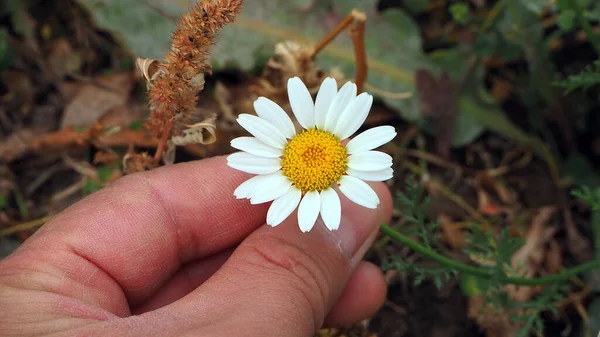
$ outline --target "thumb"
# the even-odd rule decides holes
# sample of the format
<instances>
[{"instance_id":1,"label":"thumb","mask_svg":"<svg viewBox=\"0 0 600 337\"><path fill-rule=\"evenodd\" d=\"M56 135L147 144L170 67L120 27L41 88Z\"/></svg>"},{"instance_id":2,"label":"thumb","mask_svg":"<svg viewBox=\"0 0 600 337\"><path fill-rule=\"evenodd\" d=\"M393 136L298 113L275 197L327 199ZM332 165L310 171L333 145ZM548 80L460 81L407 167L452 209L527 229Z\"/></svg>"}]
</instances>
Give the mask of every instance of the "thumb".
<instances>
[{"instance_id":1,"label":"thumb","mask_svg":"<svg viewBox=\"0 0 600 337\"><path fill-rule=\"evenodd\" d=\"M367 209L353 203L341 195L342 215L340 229L330 232L319 219L310 233L301 233L295 213L277 227L271 228L265 225L257 230L243 241L223 267L201 286L184 298L163 309L174 310L199 324L193 330L200 327L205 335L240 335L241 330L245 336L263 335L294 336L311 336L320 328L326 315L335 303L352 273L375 238L380 224L389 220L391 212L391 198L387 187L380 182L372 185L382 202L377 209Z\"/></svg>"}]
</instances>

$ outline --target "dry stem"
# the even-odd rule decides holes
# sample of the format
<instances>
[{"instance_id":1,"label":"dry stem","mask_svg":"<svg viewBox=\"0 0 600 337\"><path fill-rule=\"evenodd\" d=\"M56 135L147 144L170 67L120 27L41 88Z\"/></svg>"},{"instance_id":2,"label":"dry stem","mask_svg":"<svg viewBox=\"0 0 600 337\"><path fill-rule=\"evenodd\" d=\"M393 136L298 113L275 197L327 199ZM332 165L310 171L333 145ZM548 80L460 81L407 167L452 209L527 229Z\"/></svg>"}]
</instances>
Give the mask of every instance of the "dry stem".
<instances>
[{"instance_id":1,"label":"dry stem","mask_svg":"<svg viewBox=\"0 0 600 337\"><path fill-rule=\"evenodd\" d=\"M355 9L339 24L332 31L316 44L312 53L311 58L313 58L332 41L340 32L349 27L349 34L352 39L355 53L356 70L355 81L359 94L363 89L366 81L368 66L367 68L366 54L364 42L364 38L366 14Z\"/></svg>"}]
</instances>

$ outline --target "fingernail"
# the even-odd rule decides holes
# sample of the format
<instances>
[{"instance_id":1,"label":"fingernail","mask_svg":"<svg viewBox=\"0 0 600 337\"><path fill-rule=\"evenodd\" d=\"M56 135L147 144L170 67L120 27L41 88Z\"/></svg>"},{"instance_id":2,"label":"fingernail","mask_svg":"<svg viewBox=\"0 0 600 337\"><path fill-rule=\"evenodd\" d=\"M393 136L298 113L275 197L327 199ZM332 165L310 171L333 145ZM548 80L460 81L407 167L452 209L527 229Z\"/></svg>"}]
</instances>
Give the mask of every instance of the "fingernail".
<instances>
[{"instance_id":1,"label":"fingernail","mask_svg":"<svg viewBox=\"0 0 600 337\"><path fill-rule=\"evenodd\" d=\"M379 230L380 223L383 221L384 213L380 207L374 210L360 209L356 208L361 206L354 205L353 210L349 210L346 214L342 213L341 223L339 230L331 231L328 236L335 241L342 252L349 260L360 260L369 248L376 237Z\"/></svg>"}]
</instances>

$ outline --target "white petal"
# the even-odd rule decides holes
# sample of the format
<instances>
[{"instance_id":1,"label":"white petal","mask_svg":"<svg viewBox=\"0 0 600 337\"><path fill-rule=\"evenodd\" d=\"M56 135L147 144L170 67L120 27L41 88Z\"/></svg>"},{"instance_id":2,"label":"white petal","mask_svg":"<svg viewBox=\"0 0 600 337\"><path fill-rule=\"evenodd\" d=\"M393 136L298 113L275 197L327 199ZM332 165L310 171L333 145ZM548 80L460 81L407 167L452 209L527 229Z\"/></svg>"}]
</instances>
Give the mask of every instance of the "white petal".
<instances>
[{"instance_id":1,"label":"white petal","mask_svg":"<svg viewBox=\"0 0 600 337\"><path fill-rule=\"evenodd\" d=\"M295 210L299 203L301 199L301 191L295 187L291 187L287 192L273 202L268 211L266 219L266 223L271 226L274 227L278 225L282 222Z\"/></svg>"},{"instance_id":2,"label":"white petal","mask_svg":"<svg viewBox=\"0 0 600 337\"><path fill-rule=\"evenodd\" d=\"M389 168L377 171L364 171L356 170L348 168L346 172L349 175L360 179L366 181L385 181L393 177L393 169Z\"/></svg>"},{"instance_id":3,"label":"white petal","mask_svg":"<svg viewBox=\"0 0 600 337\"><path fill-rule=\"evenodd\" d=\"M264 178L264 175L257 175L245 181L237 187L234 191L234 195L238 199L248 198L250 192L253 191L254 188L256 184L260 183L261 179Z\"/></svg>"},{"instance_id":4,"label":"white petal","mask_svg":"<svg viewBox=\"0 0 600 337\"><path fill-rule=\"evenodd\" d=\"M320 213L324 223L329 230L337 230L339 227L341 219L341 203L339 197L333 188L329 188L322 191L320 195L321 197L321 204Z\"/></svg>"},{"instance_id":5,"label":"white petal","mask_svg":"<svg viewBox=\"0 0 600 337\"><path fill-rule=\"evenodd\" d=\"M332 78L328 78L330 77L324 79L320 87L316 97L315 104L315 123L317 128L323 130L325 125L325 121L328 111L333 100L337 93L337 82Z\"/></svg>"},{"instance_id":6,"label":"white petal","mask_svg":"<svg viewBox=\"0 0 600 337\"><path fill-rule=\"evenodd\" d=\"M234 192L234 195L238 198L236 199L246 198L250 199L252 197L257 193L263 193L276 185L280 179L280 177L284 177L282 171L278 171L270 174L264 174L258 175L247 180L238 186Z\"/></svg>"},{"instance_id":7,"label":"white petal","mask_svg":"<svg viewBox=\"0 0 600 337\"><path fill-rule=\"evenodd\" d=\"M373 96L366 93L362 93L351 101L340 116L336 125L334 133L338 135L342 139L346 139L355 133L362 125L366 119L372 106Z\"/></svg>"},{"instance_id":8,"label":"white petal","mask_svg":"<svg viewBox=\"0 0 600 337\"><path fill-rule=\"evenodd\" d=\"M391 167L392 163L392 157L384 152L376 151L365 151L348 156L348 167L355 170L366 171L379 171Z\"/></svg>"},{"instance_id":9,"label":"white petal","mask_svg":"<svg viewBox=\"0 0 600 337\"><path fill-rule=\"evenodd\" d=\"M256 177L257 178L251 190L246 193L246 198L251 199L258 195L264 194L268 192L276 187L283 181L285 177L280 169L279 171L269 174L263 174Z\"/></svg>"},{"instance_id":10,"label":"white petal","mask_svg":"<svg viewBox=\"0 0 600 337\"><path fill-rule=\"evenodd\" d=\"M288 96L290 105L295 116L298 121L303 128L308 129L315 126L314 109L314 103L310 93L299 77L293 77L288 80Z\"/></svg>"},{"instance_id":11,"label":"white petal","mask_svg":"<svg viewBox=\"0 0 600 337\"><path fill-rule=\"evenodd\" d=\"M285 136L277 130L277 128L267 121L259 117L248 114L240 114L238 117L237 122L245 129L259 140L266 144L276 148L283 149L287 142Z\"/></svg>"},{"instance_id":12,"label":"white petal","mask_svg":"<svg viewBox=\"0 0 600 337\"><path fill-rule=\"evenodd\" d=\"M348 82L343 85L335 96L331 104L327 113L325 121L324 130L332 132L335 128L338 121L339 117L345 109L351 100L355 98L357 92L357 88L355 84L351 82Z\"/></svg>"},{"instance_id":13,"label":"white petal","mask_svg":"<svg viewBox=\"0 0 600 337\"><path fill-rule=\"evenodd\" d=\"M387 143L393 139L397 134L394 127L386 125L380 126L369 129L361 133L348 142L346 146L348 154L352 154L364 151L372 150L382 145Z\"/></svg>"},{"instance_id":14,"label":"white petal","mask_svg":"<svg viewBox=\"0 0 600 337\"><path fill-rule=\"evenodd\" d=\"M253 174L269 174L278 171L281 167L280 158L266 158L253 155L248 153L242 152L237 152L232 154L227 157L227 165L235 169L245 172Z\"/></svg>"},{"instance_id":15,"label":"white petal","mask_svg":"<svg viewBox=\"0 0 600 337\"><path fill-rule=\"evenodd\" d=\"M355 203L364 207L373 209L376 208L379 203L379 198L375 192L368 184L361 180L357 178L350 176L344 175L340 180L338 184L340 191L349 199Z\"/></svg>"},{"instance_id":16,"label":"white petal","mask_svg":"<svg viewBox=\"0 0 600 337\"><path fill-rule=\"evenodd\" d=\"M237 149L257 156L269 158L276 158L281 157L283 153L282 149L278 149L265 144L256 138L254 137L240 137L233 139L230 143L232 147Z\"/></svg>"},{"instance_id":17,"label":"white petal","mask_svg":"<svg viewBox=\"0 0 600 337\"><path fill-rule=\"evenodd\" d=\"M265 97L259 97L253 104L255 110L258 116L264 119L274 125L284 136L288 138L292 138L296 133L294 125L292 121L286 112L276 103L269 99Z\"/></svg>"},{"instance_id":18,"label":"white petal","mask_svg":"<svg viewBox=\"0 0 600 337\"><path fill-rule=\"evenodd\" d=\"M270 180L265 182L262 188L258 189L250 194L251 200L251 204L259 204L271 201L276 199L280 197L284 194L291 188L292 182L286 177L281 174L279 177L274 177Z\"/></svg>"},{"instance_id":19,"label":"white petal","mask_svg":"<svg viewBox=\"0 0 600 337\"><path fill-rule=\"evenodd\" d=\"M311 191L304 195L298 209L298 223L301 231L306 232L310 231L314 225L318 217L321 206L320 196L319 192L315 191Z\"/></svg>"}]
</instances>

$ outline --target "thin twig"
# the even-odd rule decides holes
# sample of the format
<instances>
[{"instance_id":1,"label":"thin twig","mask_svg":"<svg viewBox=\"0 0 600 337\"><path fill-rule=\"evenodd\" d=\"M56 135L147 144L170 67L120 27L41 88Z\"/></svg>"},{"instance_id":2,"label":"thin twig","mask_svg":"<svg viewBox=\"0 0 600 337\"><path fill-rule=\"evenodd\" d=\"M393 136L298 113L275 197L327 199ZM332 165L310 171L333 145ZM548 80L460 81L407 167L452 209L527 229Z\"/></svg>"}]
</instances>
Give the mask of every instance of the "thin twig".
<instances>
[{"instance_id":1,"label":"thin twig","mask_svg":"<svg viewBox=\"0 0 600 337\"><path fill-rule=\"evenodd\" d=\"M313 58L333 40L341 32L351 24L354 20L354 17L351 13L326 36L316 44L312 53L311 58Z\"/></svg>"},{"instance_id":2,"label":"thin twig","mask_svg":"<svg viewBox=\"0 0 600 337\"><path fill-rule=\"evenodd\" d=\"M365 27L366 15L363 13L356 10L353 10L351 14L354 18L354 25L351 29L350 33L354 47L356 67L355 80L357 87L357 92L359 93L363 91L364 86L367 76L368 67L367 63L365 46L364 42L365 38Z\"/></svg>"},{"instance_id":3,"label":"thin twig","mask_svg":"<svg viewBox=\"0 0 600 337\"><path fill-rule=\"evenodd\" d=\"M357 92L361 93L364 88L367 75L368 66L366 52L364 42L364 38L366 14L355 9L350 14L327 35L316 44L310 57L314 59L318 53L334 40L344 29L350 27L349 34L352 40L356 67L355 82L357 86Z\"/></svg>"}]
</instances>

